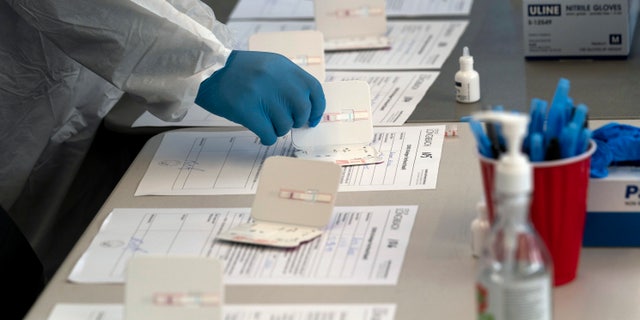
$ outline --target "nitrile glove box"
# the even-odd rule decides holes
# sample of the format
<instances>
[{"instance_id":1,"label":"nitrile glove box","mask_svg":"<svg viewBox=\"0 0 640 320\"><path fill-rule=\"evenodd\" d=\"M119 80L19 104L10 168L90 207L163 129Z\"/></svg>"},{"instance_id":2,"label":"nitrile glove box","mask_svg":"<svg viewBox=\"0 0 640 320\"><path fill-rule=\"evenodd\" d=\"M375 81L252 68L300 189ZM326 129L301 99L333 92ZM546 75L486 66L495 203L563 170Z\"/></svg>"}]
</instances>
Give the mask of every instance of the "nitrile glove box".
<instances>
[{"instance_id":1,"label":"nitrile glove box","mask_svg":"<svg viewBox=\"0 0 640 320\"><path fill-rule=\"evenodd\" d=\"M640 247L640 167L608 167L609 173L606 178L591 178L589 182L587 205L587 211L583 242L583 246L627 246Z\"/></svg>"},{"instance_id":2,"label":"nitrile glove box","mask_svg":"<svg viewBox=\"0 0 640 320\"><path fill-rule=\"evenodd\" d=\"M550 1L534 0L523 0L523 40L525 57L622 57L629 55L640 4L640 0L554 0Z\"/></svg>"}]
</instances>

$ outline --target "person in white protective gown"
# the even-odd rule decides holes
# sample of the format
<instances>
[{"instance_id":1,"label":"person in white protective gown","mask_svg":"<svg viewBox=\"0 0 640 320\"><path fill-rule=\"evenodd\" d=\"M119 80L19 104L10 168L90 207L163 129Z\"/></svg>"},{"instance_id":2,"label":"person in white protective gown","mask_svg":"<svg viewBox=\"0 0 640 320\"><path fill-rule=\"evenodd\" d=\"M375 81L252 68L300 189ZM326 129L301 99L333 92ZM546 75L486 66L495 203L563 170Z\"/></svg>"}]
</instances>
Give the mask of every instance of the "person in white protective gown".
<instances>
[{"instance_id":1,"label":"person in white protective gown","mask_svg":"<svg viewBox=\"0 0 640 320\"><path fill-rule=\"evenodd\" d=\"M320 121L325 103L321 85L315 78L281 55L270 53L234 50L227 28L217 20L208 5L195 0L0 0L0 151L0 203L21 229L37 253L55 239L55 234L64 230L52 230L61 204L103 118L125 92L143 101L151 113L166 121L177 121L186 114L188 102L194 102L212 112L244 126L255 133L266 146L272 144L293 127L314 126Z\"/></svg>"}]
</instances>

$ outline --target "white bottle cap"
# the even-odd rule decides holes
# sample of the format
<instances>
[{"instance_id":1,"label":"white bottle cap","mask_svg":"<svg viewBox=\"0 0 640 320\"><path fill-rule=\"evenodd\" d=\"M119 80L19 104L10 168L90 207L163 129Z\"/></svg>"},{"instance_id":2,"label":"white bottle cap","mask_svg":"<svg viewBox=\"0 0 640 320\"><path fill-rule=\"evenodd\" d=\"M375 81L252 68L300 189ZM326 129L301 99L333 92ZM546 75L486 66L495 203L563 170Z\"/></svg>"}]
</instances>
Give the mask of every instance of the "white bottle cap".
<instances>
[{"instance_id":1,"label":"white bottle cap","mask_svg":"<svg viewBox=\"0 0 640 320\"><path fill-rule=\"evenodd\" d=\"M465 46L463 49L463 55L459 57L460 70L463 71L468 71L473 70L474 58L470 55L468 47Z\"/></svg>"}]
</instances>

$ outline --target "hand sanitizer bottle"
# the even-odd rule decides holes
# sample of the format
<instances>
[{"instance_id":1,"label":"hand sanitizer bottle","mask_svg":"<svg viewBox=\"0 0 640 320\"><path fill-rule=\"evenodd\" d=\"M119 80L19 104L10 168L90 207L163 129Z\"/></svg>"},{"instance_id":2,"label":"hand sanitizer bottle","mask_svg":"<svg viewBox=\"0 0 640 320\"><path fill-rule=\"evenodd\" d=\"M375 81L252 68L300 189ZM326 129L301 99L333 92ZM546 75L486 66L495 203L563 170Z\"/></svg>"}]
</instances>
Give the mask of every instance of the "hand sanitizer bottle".
<instances>
[{"instance_id":1,"label":"hand sanitizer bottle","mask_svg":"<svg viewBox=\"0 0 640 320\"><path fill-rule=\"evenodd\" d=\"M468 47L463 47L463 54L459 59L460 70L455 74L456 101L463 103L473 103L480 100L480 81L478 72L473 69L474 59L469 53Z\"/></svg>"},{"instance_id":2,"label":"hand sanitizer bottle","mask_svg":"<svg viewBox=\"0 0 640 320\"><path fill-rule=\"evenodd\" d=\"M497 219L492 226L480 258L476 286L476 296L478 300L477 319L507 320L552 320L552 308L553 270L550 256L545 245L529 221L530 197L532 190L532 170L529 160L521 151L521 144L527 128L528 116L522 114L508 113L496 111L481 111L472 116L477 120L496 121L502 124L507 143L507 153L503 154L496 165L494 205L497 211Z\"/></svg>"}]
</instances>

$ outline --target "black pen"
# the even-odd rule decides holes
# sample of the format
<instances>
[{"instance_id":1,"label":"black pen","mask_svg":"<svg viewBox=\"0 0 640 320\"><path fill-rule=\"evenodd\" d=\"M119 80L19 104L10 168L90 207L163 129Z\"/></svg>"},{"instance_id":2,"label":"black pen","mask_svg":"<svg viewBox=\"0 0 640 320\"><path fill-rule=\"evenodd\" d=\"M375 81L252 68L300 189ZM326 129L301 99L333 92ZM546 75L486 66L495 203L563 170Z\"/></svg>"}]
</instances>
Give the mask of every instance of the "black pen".
<instances>
[{"instance_id":1,"label":"black pen","mask_svg":"<svg viewBox=\"0 0 640 320\"><path fill-rule=\"evenodd\" d=\"M494 123L488 122L485 125L491 148L491 152L494 159L498 159L500 156L501 151L500 144L500 143L497 130Z\"/></svg>"},{"instance_id":2,"label":"black pen","mask_svg":"<svg viewBox=\"0 0 640 320\"><path fill-rule=\"evenodd\" d=\"M552 138L549 142L549 144L545 153L545 161L547 161L556 160L561 158L561 153L560 144L558 140L558 138Z\"/></svg>"}]
</instances>

